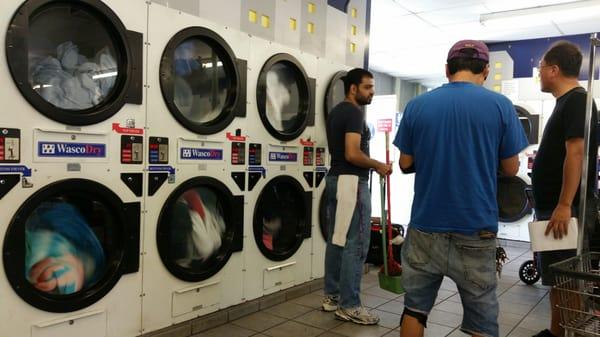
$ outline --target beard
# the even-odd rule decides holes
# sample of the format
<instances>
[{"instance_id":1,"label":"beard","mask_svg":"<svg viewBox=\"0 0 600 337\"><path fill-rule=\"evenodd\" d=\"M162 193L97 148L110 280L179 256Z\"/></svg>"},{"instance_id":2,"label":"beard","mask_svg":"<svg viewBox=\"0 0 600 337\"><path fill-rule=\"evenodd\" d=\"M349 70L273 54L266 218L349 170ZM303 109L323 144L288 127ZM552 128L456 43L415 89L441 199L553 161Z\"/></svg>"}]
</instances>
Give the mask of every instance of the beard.
<instances>
[{"instance_id":1,"label":"beard","mask_svg":"<svg viewBox=\"0 0 600 337\"><path fill-rule=\"evenodd\" d=\"M356 95L356 102L360 105L366 105L370 104L372 100L372 96L368 96Z\"/></svg>"}]
</instances>

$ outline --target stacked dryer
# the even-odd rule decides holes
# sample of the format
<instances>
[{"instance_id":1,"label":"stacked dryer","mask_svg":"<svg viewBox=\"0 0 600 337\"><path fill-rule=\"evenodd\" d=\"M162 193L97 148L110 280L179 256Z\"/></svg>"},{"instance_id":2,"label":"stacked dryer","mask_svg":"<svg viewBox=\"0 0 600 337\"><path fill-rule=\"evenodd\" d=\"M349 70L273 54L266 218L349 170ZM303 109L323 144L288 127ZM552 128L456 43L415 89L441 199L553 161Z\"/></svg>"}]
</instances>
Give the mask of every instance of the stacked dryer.
<instances>
[{"instance_id":1,"label":"stacked dryer","mask_svg":"<svg viewBox=\"0 0 600 337\"><path fill-rule=\"evenodd\" d=\"M346 66L328 60L320 59L318 63L318 72L320 76L317 81L317 99L316 103L317 111L315 121L316 160L315 179L315 187L313 201L312 251L311 278L316 279L324 276L324 270L325 252L328 232L326 221L324 190L325 190L325 180L330 164L330 160L327 143L326 126L327 117L332 108L345 99L344 86L342 79L346 74Z\"/></svg>"},{"instance_id":2,"label":"stacked dryer","mask_svg":"<svg viewBox=\"0 0 600 337\"><path fill-rule=\"evenodd\" d=\"M250 102L249 118L263 122L252 125L249 161L248 200L245 218L244 297L249 300L309 281L311 277L311 232L315 158L314 125L315 80L317 69L317 57L290 48L252 36L250 40L249 77L248 97Z\"/></svg>"},{"instance_id":3,"label":"stacked dryer","mask_svg":"<svg viewBox=\"0 0 600 337\"><path fill-rule=\"evenodd\" d=\"M146 22L145 3L112 0L60 1L36 0L24 1L6 0L1 3L0 26L7 28L2 53L7 61L0 69L5 85L0 93L3 109L0 119L0 240L2 247L2 266L0 273L0 321L4 322L2 335L10 336L96 336L126 337L139 335L141 328L141 286L142 274L139 270L140 216L142 205L143 140L142 135L145 116L142 93L143 36Z\"/></svg>"},{"instance_id":4,"label":"stacked dryer","mask_svg":"<svg viewBox=\"0 0 600 337\"><path fill-rule=\"evenodd\" d=\"M148 178L144 235L143 281L143 328L146 333L216 311L241 302L243 297L242 259L246 148L245 137L246 115L246 62L248 51L248 39L242 33L178 11L154 4L149 4L148 103L147 123L149 140Z\"/></svg>"}]
</instances>

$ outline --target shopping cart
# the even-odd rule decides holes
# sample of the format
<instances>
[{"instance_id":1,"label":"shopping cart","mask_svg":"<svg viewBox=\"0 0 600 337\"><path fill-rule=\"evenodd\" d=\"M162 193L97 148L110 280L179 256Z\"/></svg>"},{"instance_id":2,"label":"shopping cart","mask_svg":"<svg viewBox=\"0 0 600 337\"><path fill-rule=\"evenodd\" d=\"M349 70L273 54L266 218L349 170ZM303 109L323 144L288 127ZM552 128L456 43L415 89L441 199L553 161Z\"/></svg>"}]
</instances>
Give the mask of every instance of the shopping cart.
<instances>
[{"instance_id":1,"label":"shopping cart","mask_svg":"<svg viewBox=\"0 0 600 337\"><path fill-rule=\"evenodd\" d=\"M594 32L589 40L591 45L586 116L586 125L584 137L585 151L582 167L582 176L580 188L580 204L577 256L549 266L555 275L555 283L554 287L558 295L558 306L561 317L561 325L565 331L565 336L571 337L576 336L586 337L591 336L600 336L600 272L598 264L600 260L600 252L583 252L586 204L589 152L590 129L593 99L593 82L595 70L595 49L600 46L600 40Z\"/></svg>"},{"instance_id":2,"label":"shopping cart","mask_svg":"<svg viewBox=\"0 0 600 337\"><path fill-rule=\"evenodd\" d=\"M554 286L558 293L559 301L558 307L561 315L561 324L565 330L565 336L600 336L600 271L598 265L600 258L600 253L595 252L591 252L576 256L567 260L551 265L552 270L555 274L556 281Z\"/></svg>"}]
</instances>

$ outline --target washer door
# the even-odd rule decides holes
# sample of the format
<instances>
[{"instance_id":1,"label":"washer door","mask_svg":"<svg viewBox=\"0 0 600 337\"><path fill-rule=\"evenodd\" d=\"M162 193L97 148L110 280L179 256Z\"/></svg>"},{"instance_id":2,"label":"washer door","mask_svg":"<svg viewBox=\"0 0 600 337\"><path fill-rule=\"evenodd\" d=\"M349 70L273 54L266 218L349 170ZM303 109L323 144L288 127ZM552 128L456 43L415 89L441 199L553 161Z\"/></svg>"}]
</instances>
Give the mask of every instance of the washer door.
<instances>
[{"instance_id":1,"label":"washer door","mask_svg":"<svg viewBox=\"0 0 600 337\"><path fill-rule=\"evenodd\" d=\"M499 220L502 222L514 222L519 220L531 212L531 207L528 202L525 190L526 188L530 187L525 181L518 177L500 177L498 180L497 200L499 213Z\"/></svg>"},{"instance_id":2,"label":"washer door","mask_svg":"<svg viewBox=\"0 0 600 337\"><path fill-rule=\"evenodd\" d=\"M339 71L334 74L328 85L326 93L324 110L325 120L326 121L329 113L334 107L345 99L344 82L343 84L342 77L348 73L345 71Z\"/></svg>"},{"instance_id":3,"label":"washer door","mask_svg":"<svg viewBox=\"0 0 600 337\"><path fill-rule=\"evenodd\" d=\"M39 309L52 312L70 312L84 308L98 301L114 287L123 274L134 273L139 270L140 203L123 203L116 194L101 184L86 179L69 179L50 184L34 194L19 208L8 227L4 240L3 259L6 274L11 285L17 294L29 304Z\"/></svg>"},{"instance_id":4,"label":"washer door","mask_svg":"<svg viewBox=\"0 0 600 337\"><path fill-rule=\"evenodd\" d=\"M314 124L314 80L308 78L304 69L297 59L290 55L281 53L273 56L264 64L259 76L257 87L257 105L260 117L265 127L272 136L283 141L288 141L299 137L308 125Z\"/></svg>"},{"instance_id":5,"label":"washer door","mask_svg":"<svg viewBox=\"0 0 600 337\"><path fill-rule=\"evenodd\" d=\"M234 53L224 39L214 32L202 27L190 27L179 32L169 41L163 54L160 67L160 81L163 97L167 106L172 114L180 124L189 130L199 134L210 134L218 132L227 127L236 116L245 116L246 98L246 63L242 60L236 60Z\"/></svg>"},{"instance_id":6,"label":"washer door","mask_svg":"<svg viewBox=\"0 0 600 337\"><path fill-rule=\"evenodd\" d=\"M301 184L294 178L290 176L278 176L269 181L260 194L255 207L253 221L254 235L257 246L264 256L273 261L281 261L290 257L298 250L305 238L311 237L312 192L305 192Z\"/></svg>"},{"instance_id":7,"label":"washer door","mask_svg":"<svg viewBox=\"0 0 600 337\"><path fill-rule=\"evenodd\" d=\"M162 210L158 221L156 242L162 262L172 275L182 280L190 282L198 282L206 279L214 275L224 267L233 252L241 251L243 243L243 217L244 201L243 197L234 196L224 184L214 178L204 177L197 177L182 183L168 198Z\"/></svg>"},{"instance_id":8,"label":"washer door","mask_svg":"<svg viewBox=\"0 0 600 337\"><path fill-rule=\"evenodd\" d=\"M8 63L11 74L20 92L33 107L49 118L62 123L74 125L87 125L104 121L118 112L125 103L134 103L141 104L142 76L142 35L134 32L128 32L114 12L99 0L68 1L30 0L22 4L13 17L6 38L6 50Z\"/></svg>"},{"instance_id":9,"label":"washer door","mask_svg":"<svg viewBox=\"0 0 600 337\"><path fill-rule=\"evenodd\" d=\"M324 241L327 242L328 240L327 215L326 200L326 196L324 192L321 196L319 204L319 224L321 233Z\"/></svg>"},{"instance_id":10,"label":"washer door","mask_svg":"<svg viewBox=\"0 0 600 337\"><path fill-rule=\"evenodd\" d=\"M539 132L539 115L534 115L530 113L527 109L519 105L515 105L515 109L517 113L519 119L522 125L530 145L538 144Z\"/></svg>"}]
</instances>

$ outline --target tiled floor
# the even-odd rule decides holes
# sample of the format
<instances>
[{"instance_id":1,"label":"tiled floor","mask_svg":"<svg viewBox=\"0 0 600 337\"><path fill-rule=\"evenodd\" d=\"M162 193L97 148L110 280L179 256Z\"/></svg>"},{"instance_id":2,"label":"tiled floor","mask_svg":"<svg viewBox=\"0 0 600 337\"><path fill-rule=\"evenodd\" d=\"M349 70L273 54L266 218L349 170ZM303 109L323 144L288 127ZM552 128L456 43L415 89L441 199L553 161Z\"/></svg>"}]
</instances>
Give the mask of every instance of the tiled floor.
<instances>
[{"instance_id":1,"label":"tiled floor","mask_svg":"<svg viewBox=\"0 0 600 337\"><path fill-rule=\"evenodd\" d=\"M230 323L194 336L195 337L215 337L219 336L236 337L256 336L287 337L310 337L315 336L330 337L343 336L354 337L399 336L399 321L403 306L403 297L381 290L378 286L376 269L372 268L371 272L363 276L362 287L362 299L364 305L377 313L382 318L378 326L361 326L336 320L333 313L326 313L319 310L322 296L321 290L244 317ZM518 269L522 263L532 257L531 252L524 248L505 247L510 260L505 266L498 287L500 310L499 320L501 337L528 337L547 327L549 323L549 310L548 289L539 283L533 286L525 286L518 278ZM462 309L455 285L451 280L445 279L439 292L435 307L429 316L428 327L424 336L431 337L448 337L467 336L458 329L462 319Z\"/></svg>"}]
</instances>

